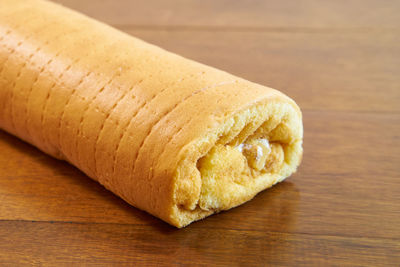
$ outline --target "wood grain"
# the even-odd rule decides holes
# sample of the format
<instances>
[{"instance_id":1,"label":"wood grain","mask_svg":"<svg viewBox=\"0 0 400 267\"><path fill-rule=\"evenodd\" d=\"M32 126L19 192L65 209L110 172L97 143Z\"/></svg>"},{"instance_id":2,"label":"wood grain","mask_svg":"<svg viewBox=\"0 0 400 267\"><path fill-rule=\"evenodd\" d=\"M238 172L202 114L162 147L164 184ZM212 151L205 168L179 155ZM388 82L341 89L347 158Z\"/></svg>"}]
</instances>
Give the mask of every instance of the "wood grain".
<instances>
[{"instance_id":1,"label":"wood grain","mask_svg":"<svg viewBox=\"0 0 400 267\"><path fill-rule=\"evenodd\" d=\"M118 27L122 30L177 53L228 71L243 77L281 90L295 99L303 110L305 133L303 162L297 173L286 181L258 195L249 203L178 230L151 216L130 206L68 164L51 158L33 147L0 130L0 265L7 265L138 265L228 265L251 266L269 265L288 266L398 266L400 262L400 91L399 1L361 1L259 1L255 0L235 1L157 1L98 1L58 0L64 4Z\"/></svg>"},{"instance_id":2,"label":"wood grain","mask_svg":"<svg viewBox=\"0 0 400 267\"><path fill-rule=\"evenodd\" d=\"M213 265L224 266L229 265L246 266L271 265L292 266L296 265L341 266L385 266L400 260L398 252L400 244L396 241L365 238L347 238L332 236L318 236L303 234L291 234L275 232L244 231L232 229L225 229L221 231L210 231L210 229L193 229L189 228L180 230L160 228L154 229L144 226L136 226L120 224L93 224L18 222L0 222L0 237L7 236L10 242L0 242L0 259L7 264L12 264L18 261L25 264L68 265L72 264L93 265L135 264L150 266L190 265L207 266Z\"/></svg>"},{"instance_id":3,"label":"wood grain","mask_svg":"<svg viewBox=\"0 0 400 267\"><path fill-rule=\"evenodd\" d=\"M200 1L192 0L177 0L167 1L151 0L143 1L119 0L117 5L114 0L55 0L58 2L110 24L117 25L125 25L171 27L204 27L241 28L245 30L251 29L278 28L279 32L283 28L290 30L301 28L378 28L386 27L391 28L400 26L400 18L398 14L400 7L399 1L393 0L387 0L384 4L379 0L341 0L321 2L317 0L285 1L267 0L244 0L240 1L222 0L215 1L211 0Z\"/></svg>"}]
</instances>

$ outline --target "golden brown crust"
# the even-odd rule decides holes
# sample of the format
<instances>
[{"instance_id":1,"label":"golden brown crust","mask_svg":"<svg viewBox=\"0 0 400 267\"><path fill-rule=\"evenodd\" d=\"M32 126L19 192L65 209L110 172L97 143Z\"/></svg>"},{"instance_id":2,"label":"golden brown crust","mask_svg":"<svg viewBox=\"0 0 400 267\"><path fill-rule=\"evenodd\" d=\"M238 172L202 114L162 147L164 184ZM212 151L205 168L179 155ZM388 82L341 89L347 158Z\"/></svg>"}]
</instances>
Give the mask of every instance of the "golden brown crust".
<instances>
[{"instance_id":1,"label":"golden brown crust","mask_svg":"<svg viewBox=\"0 0 400 267\"><path fill-rule=\"evenodd\" d=\"M279 174L262 178L249 187L248 192L233 199L225 209L238 205L250 199L258 192L283 179L295 171L301 156L302 127L300 110L293 101L278 91L246 81L227 73L184 58L125 34L110 27L53 3L39 0L0 0L0 127L36 146L50 155L68 161L134 206L147 211L176 226L181 227L213 213L212 210L201 209L198 204L204 183L196 164L200 158L208 153L218 142L225 145L244 142L249 136L262 135L268 131L270 140L276 139L284 143L285 157L291 157L289 167L279 169ZM274 113L284 116L274 120L278 123L273 127Z\"/></svg>"}]
</instances>

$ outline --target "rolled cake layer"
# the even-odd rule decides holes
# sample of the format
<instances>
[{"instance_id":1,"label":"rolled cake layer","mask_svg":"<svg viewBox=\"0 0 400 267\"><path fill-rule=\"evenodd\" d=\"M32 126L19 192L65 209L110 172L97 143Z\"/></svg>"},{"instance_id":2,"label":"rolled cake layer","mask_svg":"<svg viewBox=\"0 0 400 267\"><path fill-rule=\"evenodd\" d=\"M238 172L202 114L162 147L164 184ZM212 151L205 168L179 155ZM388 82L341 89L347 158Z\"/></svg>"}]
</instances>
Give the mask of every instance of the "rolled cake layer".
<instances>
[{"instance_id":1,"label":"rolled cake layer","mask_svg":"<svg viewBox=\"0 0 400 267\"><path fill-rule=\"evenodd\" d=\"M301 112L295 102L280 92L245 80L224 72L184 58L147 43L59 5L41 0L0 0L0 127L37 147L49 155L69 162L131 204L156 216L177 227L182 227L216 212L229 209L250 200L259 192L286 178L294 172L301 161L303 132Z\"/></svg>"}]
</instances>

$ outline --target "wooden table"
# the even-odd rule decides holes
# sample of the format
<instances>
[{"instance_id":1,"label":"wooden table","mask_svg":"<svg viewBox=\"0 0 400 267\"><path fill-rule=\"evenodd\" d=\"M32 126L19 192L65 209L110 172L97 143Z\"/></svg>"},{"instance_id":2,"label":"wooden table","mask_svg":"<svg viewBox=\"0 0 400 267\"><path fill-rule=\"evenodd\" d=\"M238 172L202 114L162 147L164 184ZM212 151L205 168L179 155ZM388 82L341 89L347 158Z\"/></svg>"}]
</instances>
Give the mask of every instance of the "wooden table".
<instances>
[{"instance_id":1,"label":"wooden table","mask_svg":"<svg viewBox=\"0 0 400 267\"><path fill-rule=\"evenodd\" d=\"M244 1L214 0L198 1L58 0L62 3L143 39L185 56L228 71L253 81L279 89L295 99L303 110L305 133L303 162L297 173L282 183L260 194L249 203L178 230L155 218L130 206L68 164L52 159L31 146L4 132L0 132L0 256L1 265L39 264L62 265L79 264L208 265L212 264L235 265L306 265L367 266L400 265L400 2L373 0L324 1L314 0L295 1L249 0Z\"/></svg>"}]
</instances>

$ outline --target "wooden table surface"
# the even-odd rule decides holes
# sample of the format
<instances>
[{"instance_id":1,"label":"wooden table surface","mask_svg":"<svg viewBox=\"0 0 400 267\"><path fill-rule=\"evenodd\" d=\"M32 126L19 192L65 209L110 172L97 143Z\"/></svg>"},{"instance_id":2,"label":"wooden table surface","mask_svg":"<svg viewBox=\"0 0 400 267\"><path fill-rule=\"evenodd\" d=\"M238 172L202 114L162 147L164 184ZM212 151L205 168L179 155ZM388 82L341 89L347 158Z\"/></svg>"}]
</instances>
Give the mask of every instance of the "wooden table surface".
<instances>
[{"instance_id":1,"label":"wooden table surface","mask_svg":"<svg viewBox=\"0 0 400 267\"><path fill-rule=\"evenodd\" d=\"M7 133L0 131L0 260L3 265L37 264L62 265L78 264L91 265L131 264L156 265L267 265L400 266L400 1L378 0L291 1L253 0L239 1L223 0L189 1L135 0L57 0L62 3L145 40L187 57L225 70L250 80L279 89L296 100L303 112L305 133L303 162L297 173L282 183L261 193L249 203L178 230L151 216L130 206L68 164L53 159Z\"/></svg>"}]
</instances>

